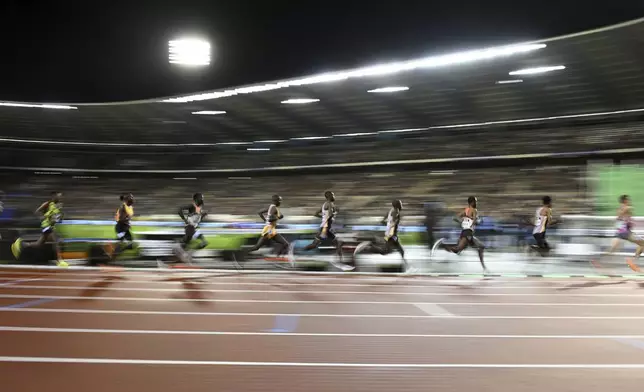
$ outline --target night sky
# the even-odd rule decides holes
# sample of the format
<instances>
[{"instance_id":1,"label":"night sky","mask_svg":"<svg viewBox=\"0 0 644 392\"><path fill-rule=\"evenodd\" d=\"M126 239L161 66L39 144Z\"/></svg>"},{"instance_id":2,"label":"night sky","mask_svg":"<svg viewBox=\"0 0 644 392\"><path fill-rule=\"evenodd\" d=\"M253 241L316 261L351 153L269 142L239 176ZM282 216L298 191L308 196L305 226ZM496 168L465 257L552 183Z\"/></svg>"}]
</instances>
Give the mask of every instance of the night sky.
<instances>
[{"instance_id":1,"label":"night sky","mask_svg":"<svg viewBox=\"0 0 644 392\"><path fill-rule=\"evenodd\" d=\"M2 34L2 53L0 64L0 100L64 102L101 102L150 98L267 81L393 60L401 60L450 51L543 38L604 26L644 16L644 2L635 0L591 1L441 1L421 0L323 1L293 0L128 1L42 2L26 0L2 0L0 7L0 30ZM182 35L198 35L209 39L214 46L213 64L205 70L194 72L179 71L167 63L167 41Z\"/></svg>"}]
</instances>

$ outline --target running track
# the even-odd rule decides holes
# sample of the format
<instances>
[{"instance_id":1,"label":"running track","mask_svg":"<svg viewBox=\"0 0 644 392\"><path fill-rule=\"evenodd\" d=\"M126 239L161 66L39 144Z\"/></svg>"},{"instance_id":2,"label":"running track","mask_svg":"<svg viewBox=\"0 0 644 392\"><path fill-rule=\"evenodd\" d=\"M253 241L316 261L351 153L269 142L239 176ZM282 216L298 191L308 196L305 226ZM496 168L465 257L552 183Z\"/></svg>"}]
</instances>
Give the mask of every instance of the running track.
<instances>
[{"instance_id":1,"label":"running track","mask_svg":"<svg viewBox=\"0 0 644 392\"><path fill-rule=\"evenodd\" d=\"M644 380L644 279L448 278L349 275L249 274L190 272L71 270L34 270L0 269L0 388L4 391L93 391L173 392L178 391L462 391L641 391Z\"/></svg>"}]
</instances>

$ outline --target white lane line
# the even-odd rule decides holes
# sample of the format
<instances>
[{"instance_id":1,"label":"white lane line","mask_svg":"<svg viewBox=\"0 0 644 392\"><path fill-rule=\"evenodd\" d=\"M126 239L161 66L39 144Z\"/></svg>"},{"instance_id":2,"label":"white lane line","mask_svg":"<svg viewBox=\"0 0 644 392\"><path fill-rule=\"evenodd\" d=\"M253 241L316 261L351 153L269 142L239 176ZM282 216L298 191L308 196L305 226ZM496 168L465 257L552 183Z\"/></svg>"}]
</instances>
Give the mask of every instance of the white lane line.
<instances>
[{"instance_id":1,"label":"white lane line","mask_svg":"<svg viewBox=\"0 0 644 392\"><path fill-rule=\"evenodd\" d=\"M315 300L277 300L255 299L223 299L197 298L193 299L189 298L133 297L108 297L102 296L98 297L78 296L36 295L0 294L0 299L34 299L47 298L59 300L96 301L150 302L192 302L235 303L265 303L288 304L344 304L353 305L357 304L380 305L410 305L425 304L448 305L475 306L500 306L504 307L511 306L521 307L530 306L559 307L644 307L644 303L574 303L552 302L441 302L371 301Z\"/></svg>"},{"instance_id":2,"label":"white lane line","mask_svg":"<svg viewBox=\"0 0 644 392\"><path fill-rule=\"evenodd\" d=\"M436 316L455 317L456 315L450 312L436 303L415 303L414 305L419 309L425 313L429 315Z\"/></svg>"},{"instance_id":3,"label":"white lane line","mask_svg":"<svg viewBox=\"0 0 644 392\"><path fill-rule=\"evenodd\" d=\"M65 276L76 276L85 277L89 276L104 277L108 274L116 274L122 276L159 278L172 277L195 278L202 277L202 278L242 280L254 279L270 281L295 280L324 281L343 279L350 281L375 282L402 282L407 281L434 282L438 281L445 282L458 282L467 283L487 281L496 283L501 282L531 283L535 282L586 283L590 281L607 281L615 279L621 279L644 280L644 275L630 275L626 277L618 277L612 278L603 276L579 278L523 277L469 277L464 276L456 277L451 274L434 274L411 276L392 274L377 274L370 276L368 272L361 275L352 272L350 276L343 272L335 273L306 272L292 273L288 271L248 271L244 273L238 273L233 271L217 270L173 270L153 270L158 273L147 273L137 269L130 271L115 271L92 269L97 272L75 273L68 270L63 271L56 267L52 268L52 272L27 272L5 271L0 265L0 275L24 275Z\"/></svg>"},{"instance_id":4,"label":"white lane line","mask_svg":"<svg viewBox=\"0 0 644 392\"><path fill-rule=\"evenodd\" d=\"M0 362L25 363L58 363L136 365L158 365L181 366L189 365L202 366L236 366L259 367L309 367L364 368L498 368L513 369L517 368L532 369L644 369L644 364L533 364L470 364L448 363L356 363L324 362L263 362L229 361L169 360L127 359L97 358L72 358L50 357L33 357L1 356Z\"/></svg>"},{"instance_id":5,"label":"white lane line","mask_svg":"<svg viewBox=\"0 0 644 392\"><path fill-rule=\"evenodd\" d=\"M525 285L511 286L496 285L492 286L484 285L464 285L461 287L449 286L453 283L484 283L480 281L451 281L440 284L415 285L401 284L394 282L388 282L391 286L380 284L370 283L316 283L294 282L285 282L281 283L233 281L226 282L198 281L199 278L194 278L187 277L185 281L194 283L204 287L211 286L259 286L263 287L270 286L275 286L294 287L301 286L324 287L356 287L411 288L418 289L425 288L466 289L489 290L520 289L554 289L561 288L574 283L567 281L559 281L548 284L529 286ZM180 280L166 281L140 280L123 279L113 281L119 284L177 285L185 282ZM91 279L61 279L45 278L33 279L49 282L97 283L105 280L98 277ZM633 289L633 287L626 285L622 286L610 285L605 288L616 289ZM598 287L589 287L583 289L605 289L599 285ZM555 287L554 283L560 283L565 285ZM0 281L9 279L0 277Z\"/></svg>"},{"instance_id":6,"label":"white lane line","mask_svg":"<svg viewBox=\"0 0 644 392\"><path fill-rule=\"evenodd\" d=\"M374 338L414 338L429 339L442 338L451 339L531 339L544 340L548 339L561 340L602 340L625 339L644 339L644 335L507 335L479 334L401 334L379 333L370 334L358 333L315 333L293 332L252 332L230 331L202 331L180 330L144 330L108 329L62 328L22 327L0 327L0 331L9 332L61 333L106 334L168 335L249 336L303 337Z\"/></svg>"},{"instance_id":7,"label":"white lane line","mask_svg":"<svg viewBox=\"0 0 644 392\"><path fill-rule=\"evenodd\" d=\"M29 279L14 279L9 281L9 282L2 283L1 282L0 287L12 287L17 284L35 281L40 281L44 279L40 278L31 278Z\"/></svg>"},{"instance_id":8,"label":"white lane line","mask_svg":"<svg viewBox=\"0 0 644 392\"><path fill-rule=\"evenodd\" d=\"M23 290L32 289L53 290L100 291L123 291L146 292L197 292L220 293L248 293L275 294L307 294L330 295L363 295L408 296L456 296L460 297L467 296L496 296L511 297L524 296L536 297L540 296L551 297L557 296L574 297L644 297L644 294L637 294L629 293L625 294L609 293L594 293L562 292L540 293L464 293L446 292L442 293L420 292L402 292L346 291L288 290L269 290L205 289L175 288L146 288L100 287L72 286L22 285L18 286L0 287L0 289Z\"/></svg>"},{"instance_id":9,"label":"white lane line","mask_svg":"<svg viewBox=\"0 0 644 392\"><path fill-rule=\"evenodd\" d=\"M457 319L461 320L500 319L515 319L519 320L530 319L535 320L539 319L556 320L644 320L644 316L520 316L498 315L457 315L453 316L431 315L398 315L376 314L321 314L311 313L307 314L297 313L260 313L238 312L193 312L179 311L175 312L167 311L139 311L83 309L23 308L0 308L0 312L19 312L52 313L93 314L98 314L141 315L186 316L202 316L263 317L300 317L323 318L378 318L401 319Z\"/></svg>"}]
</instances>

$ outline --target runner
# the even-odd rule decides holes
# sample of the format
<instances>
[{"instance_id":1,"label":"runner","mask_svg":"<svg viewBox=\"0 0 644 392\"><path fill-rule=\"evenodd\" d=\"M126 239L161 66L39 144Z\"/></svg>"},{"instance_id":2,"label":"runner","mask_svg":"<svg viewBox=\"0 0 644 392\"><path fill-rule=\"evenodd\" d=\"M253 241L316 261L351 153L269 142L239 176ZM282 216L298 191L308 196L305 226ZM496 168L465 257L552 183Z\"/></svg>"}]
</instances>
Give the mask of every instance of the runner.
<instances>
[{"instance_id":1,"label":"runner","mask_svg":"<svg viewBox=\"0 0 644 392\"><path fill-rule=\"evenodd\" d=\"M410 273L415 272L415 269L411 269L405 257L405 252L399 241L398 235L398 230L401 219L401 212L403 209L403 204L401 200L394 200L392 203L392 207L384 218L382 223L386 225L384 240L384 246L380 246L368 241L359 244L354 251L354 260L357 255L365 251L368 251L378 253L382 255L387 255L395 250L400 254L405 268L405 272Z\"/></svg>"},{"instance_id":2,"label":"runner","mask_svg":"<svg viewBox=\"0 0 644 392\"><path fill-rule=\"evenodd\" d=\"M460 224L462 229L457 246L452 246L441 243L442 248L448 251L459 255L463 250L469 246L476 248L479 255L479 259L484 271L487 272L487 269L484 263L484 252L485 246L479 239L474 236L475 226L480 223L480 219L478 215L477 204L477 198L471 195L468 199L468 206L453 219Z\"/></svg>"},{"instance_id":3,"label":"runner","mask_svg":"<svg viewBox=\"0 0 644 392\"><path fill-rule=\"evenodd\" d=\"M247 254L258 250L263 246L272 240L280 244L281 245L277 253L277 258L288 253L292 254L291 246L287 240L277 232L277 225L280 220L284 218L279 209L283 200L281 196L277 195L272 195L272 204L267 209L263 210L258 213L262 220L265 221L265 225L255 246L254 246L247 251ZM293 265L295 261L291 258L286 259Z\"/></svg>"},{"instance_id":4,"label":"runner","mask_svg":"<svg viewBox=\"0 0 644 392\"><path fill-rule=\"evenodd\" d=\"M536 245L532 245L530 249L539 253L542 257L546 257L550 252L551 248L546 239L546 231L549 226L557 224L559 222L552 218L552 200L550 196L545 196L542 200L542 206L536 209L533 232L533 236L536 241Z\"/></svg>"},{"instance_id":5,"label":"runner","mask_svg":"<svg viewBox=\"0 0 644 392\"><path fill-rule=\"evenodd\" d=\"M62 193L58 192L52 192L49 200L41 205L36 211L36 215L42 215L41 228L41 236L36 242L28 243L19 238L12 244L11 249L13 254L16 259L20 259L20 256L24 248L39 247L50 241L53 245L53 248L57 256L57 266L62 267L67 267L68 263L62 259L58 238L55 232L56 225L62 221L64 216L61 203Z\"/></svg>"},{"instance_id":6,"label":"runner","mask_svg":"<svg viewBox=\"0 0 644 392\"><path fill-rule=\"evenodd\" d=\"M621 246L623 241L631 242L637 245L634 260L629 258L626 261L628 266L635 272L639 272L640 268L637 264L640 255L644 249L644 240L632 233L632 230L634 223L632 219L634 211L631 205L631 198L627 195L622 195L619 199L620 205L617 211L616 228L616 237L613 241L610 250L600 255L599 259L612 254ZM597 267L601 265L598 260L592 264Z\"/></svg>"},{"instance_id":7,"label":"runner","mask_svg":"<svg viewBox=\"0 0 644 392\"><path fill-rule=\"evenodd\" d=\"M343 243L336 237L334 229L332 228L336 216L339 211L335 204L335 197L334 193L330 191L326 191L324 195L326 200L320 209L314 216L322 219L318 233L312 243L308 245L304 248L305 251L309 251L318 248L323 241L327 240L331 240L336 250L339 262L332 260L331 263L336 268L346 271L353 270L354 267L343 263L342 247Z\"/></svg>"},{"instance_id":8,"label":"runner","mask_svg":"<svg viewBox=\"0 0 644 392\"><path fill-rule=\"evenodd\" d=\"M112 260L115 260L122 252L133 248L133 237L131 231L131 220L134 214L133 203L134 205L134 197L131 193L120 195L121 205L117 210L115 217L116 224L115 225L115 231L117 235L117 239L119 242L116 246L112 254Z\"/></svg>"}]
</instances>

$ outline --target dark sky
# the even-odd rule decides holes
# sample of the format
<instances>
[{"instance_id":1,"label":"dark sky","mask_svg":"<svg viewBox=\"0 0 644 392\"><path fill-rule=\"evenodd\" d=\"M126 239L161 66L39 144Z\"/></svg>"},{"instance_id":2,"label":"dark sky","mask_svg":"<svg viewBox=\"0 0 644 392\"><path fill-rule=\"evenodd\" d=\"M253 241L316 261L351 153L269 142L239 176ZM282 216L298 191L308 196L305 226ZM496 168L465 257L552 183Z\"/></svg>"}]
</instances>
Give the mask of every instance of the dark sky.
<instances>
[{"instance_id":1,"label":"dark sky","mask_svg":"<svg viewBox=\"0 0 644 392\"><path fill-rule=\"evenodd\" d=\"M598 27L644 16L644 1L630 0L598 1L535 0L495 1L428 0L312 1L305 0L147 1L58 1L4 0L0 3L0 30L2 38L2 54L0 58L0 100L67 102L97 102L149 98L279 79L397 59L402 60L440 52L548 37ZM198 72L179 71L167 63L167 41L185 33L207 37L214 45L214 62L208 69Z\"/></svg>"}]
</instances>

